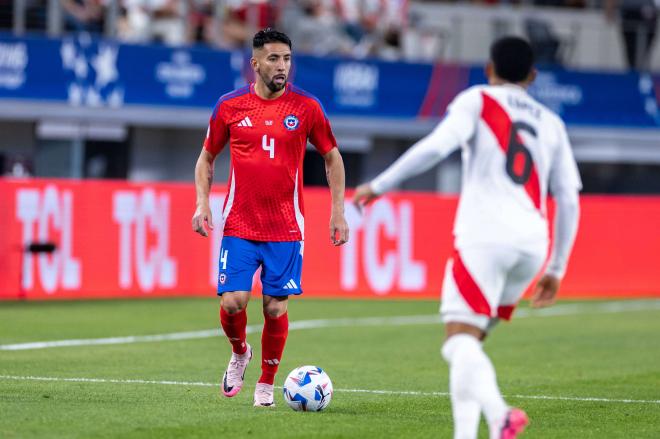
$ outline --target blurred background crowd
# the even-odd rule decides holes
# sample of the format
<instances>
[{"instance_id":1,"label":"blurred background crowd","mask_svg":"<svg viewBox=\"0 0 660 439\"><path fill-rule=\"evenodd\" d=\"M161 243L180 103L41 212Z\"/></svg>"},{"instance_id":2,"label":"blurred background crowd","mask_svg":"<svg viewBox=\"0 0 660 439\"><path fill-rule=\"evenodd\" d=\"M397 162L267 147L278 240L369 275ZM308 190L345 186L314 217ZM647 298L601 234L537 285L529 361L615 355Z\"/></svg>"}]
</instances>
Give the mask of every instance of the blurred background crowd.
<instances>
[{"instance_id":1,"label":"blurred background crowd","mask_svg":"<svg viewBox=\"0 0 660 439\"><path fill-rule=\"evenodd\" d=\"M97 33L131 43L146 43L161 42L168 45L201 44L224 49L235 49L249 45L251 36L257 29L269 26L283 30L291 36L297 52L322 56L331 55L351 56L356 58L373 57L390 60L427 61L442 59L454 31L451 26L440 27L434 21L433 6L441 4L460 8L478 5L485 11L537 10L575 11L580 10L601 15L605 23L619 28L625 51L624 62L630 68L644 69L648 63L648 55L655 39L660 0L481 0L469 2L410 1L406 0L0 0L0 27L20 33L27 31L46 31L57 34L68 31ZM564 64L570 56L579 28L563 33L555 28L550 21L530 15L522 25L525 34L535 47L540 63Z\"/></svg>"}]
</instances>

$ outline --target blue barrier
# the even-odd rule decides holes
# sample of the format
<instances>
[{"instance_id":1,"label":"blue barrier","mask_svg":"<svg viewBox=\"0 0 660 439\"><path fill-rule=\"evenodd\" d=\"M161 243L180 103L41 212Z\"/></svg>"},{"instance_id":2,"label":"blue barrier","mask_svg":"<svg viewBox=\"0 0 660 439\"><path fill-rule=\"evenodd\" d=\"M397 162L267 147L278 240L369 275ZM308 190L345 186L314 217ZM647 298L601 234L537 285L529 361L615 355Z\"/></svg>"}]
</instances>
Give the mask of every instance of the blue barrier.
<instances>
[{"instance_id":1,"label":"blue barrier","mask_svg":"<svg viewBox=\"0 0 660 439\"><path fill-rule=\"evenodd\" d=\"M121 108L134 105L210 109L219 96L250 81L249 53L227 52L198 47L172 48L157 45L143 46L121 44L115 41L94 39L88 35L68 36L61 39L18 38L0 34L0 106L3 99L57 102L73 106ZM321 101L330 115L381 118L417 119L441 117L452 98L465 87L485 82L482 67L400 63L371 60L352 60L336 58L320 58L295 55L292 79L297 85L316 95ZM645 128L659 127L660 76L634 73L619 74L554 70L542 70L530 92L543 103L560 114L569 125Z\"/></svg>"}]
</instances>

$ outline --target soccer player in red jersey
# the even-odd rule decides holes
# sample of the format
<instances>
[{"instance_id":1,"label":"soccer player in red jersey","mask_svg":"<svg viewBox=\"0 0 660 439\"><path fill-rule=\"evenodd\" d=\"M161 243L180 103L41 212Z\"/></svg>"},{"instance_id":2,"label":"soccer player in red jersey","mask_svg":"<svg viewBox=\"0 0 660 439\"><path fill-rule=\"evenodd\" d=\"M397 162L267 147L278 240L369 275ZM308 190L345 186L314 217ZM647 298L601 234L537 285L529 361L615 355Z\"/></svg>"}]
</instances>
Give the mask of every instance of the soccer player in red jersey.
<instances>
[{"instance_id":1,"label":"soccer player in red jersey","mask_svg":"<svg viewBox=\"0 0 660 439\"><path fill-rule=\"evenodd\" d=\"M254 406L273 406L273 385L288 333L287 296L301 294L301 276L304 245L304 211L302 195L302 165L308 139L325 159L327 178L332 197L330 224L330 240L336 247L348 241L348 226L344 216L345 170L329 122L319 101L312 95L287 82L292 56L290 39L284 34L272 29L263 29L254 36L251 65L255 73L255 82L222 96L217 103L210 120L206 138L195 168L197 207L192 220L193 231L208 237L207 228L213 228L209 199L215 158L229 140L231 160L228 194L224 202L222 220L224 229L219 262L218 293L221 297L220 318L222 327L232 346L232 355L222 381L222 393L229 398L235 396L242 387L246 368L252 356L252 348L246 341L247 308L254 273L261 266L264 322L262 337L262 372L255 389Z\"/></svg>"}]
</instances>

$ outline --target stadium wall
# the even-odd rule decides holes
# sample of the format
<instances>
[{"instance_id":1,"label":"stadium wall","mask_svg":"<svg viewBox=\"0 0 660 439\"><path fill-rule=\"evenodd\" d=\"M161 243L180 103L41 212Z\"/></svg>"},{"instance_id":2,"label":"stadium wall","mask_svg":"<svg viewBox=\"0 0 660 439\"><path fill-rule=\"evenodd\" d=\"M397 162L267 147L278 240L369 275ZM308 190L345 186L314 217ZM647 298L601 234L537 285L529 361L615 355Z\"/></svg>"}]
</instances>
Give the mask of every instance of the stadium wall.
<instances>
[{"instance_id":1,"label":"stadium wall","mask_svg":"<svg viewBox=\"0 0 660 439\"><path fill-rule=\"evenodd\" d=\"M213 295L217 276L217 261L221 236L220 211L224 193L218 188L210 195L216 226L208 239L191 232L190 218L193 212L194 188L188 184L134 184L122 182L59 180L5 180L0 184L0 299L72 299L196 295ZM457 198L427 194L401 193L383 198L361 215L352 205L347 204L347 215L351 228L351 242L340 248L333 247L328 239L329 192L320 188L305 191L306 228L305 261L303 284L306 296L360 298L439 298L445 262L452 252L451 228L457 202ZM660 297L660 273L658 269L660 209L660 197L583 196L580 232L561 294L565 298ZM28 243L53 242L57 249L52 254L26 252Z\"/></svg>"}]
</instances>

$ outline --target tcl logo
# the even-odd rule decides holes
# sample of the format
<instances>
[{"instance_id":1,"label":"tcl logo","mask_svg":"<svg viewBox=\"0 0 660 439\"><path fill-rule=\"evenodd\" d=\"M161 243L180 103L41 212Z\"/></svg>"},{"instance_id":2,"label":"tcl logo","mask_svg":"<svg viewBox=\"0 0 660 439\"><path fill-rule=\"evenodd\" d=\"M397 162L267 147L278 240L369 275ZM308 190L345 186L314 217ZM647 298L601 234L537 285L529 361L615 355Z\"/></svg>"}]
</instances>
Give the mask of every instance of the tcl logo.
<instances>
[{"instance_id":1,"label":"tcl logo","mask_svg":"<svg viewBox=\"0 0 660 439\"><path fill-rule=\"evenodd\" d=\"M22 263L22 274L21 285L23 290L28 291L35 287L35 274L45 292L51 294L59 288L71 290L78 289L81 283L81 261L72 254L73 238L72 234L73 224L73 196L70 190L59 191L56 186L46 186L43 190L37 189L18 189L16 193L16 216L22 227L22 241L25 247L34 242L46 243L51 242L56 244L56 251L50 254L42 253L36 256L28 252L24 252Z\"/></svg>"},{"instance_id":2,"label":"tcl logo","mask_svg":"<svg viewBox=\"0 0 660 439\"><path fill-rule=\"evenodd\" d=\"M346 203L346 216L351 233L351 238L348 243L341 247L340 278L342 290L355 290L358 286L358 266L362 267L368 285L376 294L385 295L396 286L403 291L415 292L425 290L427 283L427 267L424 262L414 260L413 250L413 211L411 202L402 201L396 204L387 198L377 200L362 216L352 204ZM395 250L380 251L384 243L381 236L395 243Z\"/></svg>"},{"instance_id":3,"label":"tcl logo","mask_svg":"<svg viewBox=\"0 0 660 439\"><path fill-rule=\"evenodd\" d=\"M123 289L129 289L133 286L134 276L137 280L137 284L142 291L148 292L157 287L164 288L171 288L177 285L177 261L170 254L169 238L170 230L170 195L166 192L159 193L149 188L139 191L116 191L113 196L113 219L119 226L119 286Z\"/></svg>"}]
</instances>

